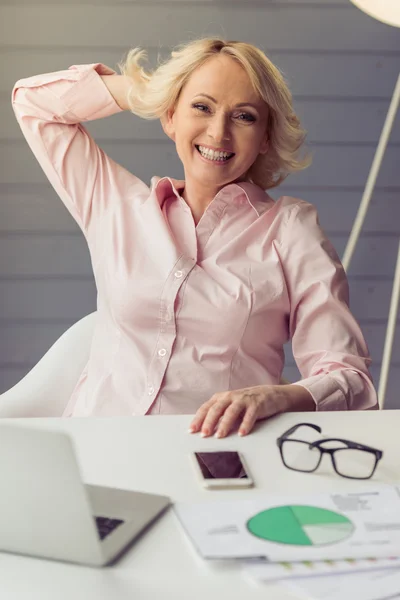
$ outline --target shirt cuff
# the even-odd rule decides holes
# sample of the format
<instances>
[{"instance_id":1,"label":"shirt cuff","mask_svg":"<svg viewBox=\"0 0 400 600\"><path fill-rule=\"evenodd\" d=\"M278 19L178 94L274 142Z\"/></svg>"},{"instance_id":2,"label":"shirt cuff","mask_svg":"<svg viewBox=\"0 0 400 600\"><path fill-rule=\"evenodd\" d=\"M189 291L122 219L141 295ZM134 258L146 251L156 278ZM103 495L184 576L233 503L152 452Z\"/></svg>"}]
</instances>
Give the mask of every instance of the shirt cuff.
<instances>
[{"instance_id":1,"label":"shirt cuff","mask_svg":"<svg viewBox=\"0 0 400 600\"><path fill-rule=\"evenodd\" d=\"M79 72L78 81L60 97L68 112L72 112L77 118L80 121L99 119L124 111L117 103L102 80L100 75L117 75L114 70L101 63L95 63L87 65L72 65L69 70L74 70Z\"/></svg>"},{"instance_id":2,"label":"shirt cuff","mask_svg":"<svg viewBox=\"0 0 400 600\"><path fill-rule=\"evenodd\" d=\"M326 410L328 411L333 410L348 410L348 405L346 396L337 381L330 377L329 374L323 373L321 374L312 376L293 383L295 385L301 386L308 390L315 402L317 411Z\"/></svg>"}]
</instances>

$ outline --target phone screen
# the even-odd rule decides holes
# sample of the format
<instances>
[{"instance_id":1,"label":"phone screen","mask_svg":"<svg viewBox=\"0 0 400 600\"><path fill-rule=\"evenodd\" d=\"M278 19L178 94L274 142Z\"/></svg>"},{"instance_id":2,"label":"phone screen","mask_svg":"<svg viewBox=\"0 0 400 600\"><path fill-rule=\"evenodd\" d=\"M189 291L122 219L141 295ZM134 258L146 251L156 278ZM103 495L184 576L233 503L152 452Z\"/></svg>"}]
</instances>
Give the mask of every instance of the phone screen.
<instances>
[{"instance_id":1,"label":"phone screen","mask_svg":"<svg viewBox=\"0 0 400 600\"><path fill-rule=\"evenodd\" d=\"M204 479L248 479L248 476L241 461L240 456L238 452L222 451L218 452L195 452L195 457L201 470Z\"/></svg>"}]
</instances>

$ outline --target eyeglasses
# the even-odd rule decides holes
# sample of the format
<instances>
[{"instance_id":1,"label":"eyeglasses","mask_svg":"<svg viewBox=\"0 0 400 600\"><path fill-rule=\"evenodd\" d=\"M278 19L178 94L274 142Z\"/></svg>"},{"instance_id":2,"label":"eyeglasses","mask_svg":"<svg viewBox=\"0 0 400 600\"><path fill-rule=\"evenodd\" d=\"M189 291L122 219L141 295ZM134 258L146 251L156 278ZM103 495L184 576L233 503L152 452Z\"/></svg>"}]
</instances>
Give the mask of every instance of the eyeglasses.
<instances>
[{"instance_id":1,"label":"eyeglasses","mask_svg":"<svg viewBox=\"0 0 400 600\"><path fill-rule=\"evenodd\" d=\"M378 462L383 457L383 451L358 443L344 439L327 437L313 442L304 441L299 439L289 438L297 429L304 426L312 428L322 434L321 428L315 424L307 423L301 423L292 427L278 438L277 442L284 465L289 469L304 472L314 472L319 466L324 453L329 454L335 471L340 476L353 479L370 479L374 473Z\"/></svg>"}]
</instances>

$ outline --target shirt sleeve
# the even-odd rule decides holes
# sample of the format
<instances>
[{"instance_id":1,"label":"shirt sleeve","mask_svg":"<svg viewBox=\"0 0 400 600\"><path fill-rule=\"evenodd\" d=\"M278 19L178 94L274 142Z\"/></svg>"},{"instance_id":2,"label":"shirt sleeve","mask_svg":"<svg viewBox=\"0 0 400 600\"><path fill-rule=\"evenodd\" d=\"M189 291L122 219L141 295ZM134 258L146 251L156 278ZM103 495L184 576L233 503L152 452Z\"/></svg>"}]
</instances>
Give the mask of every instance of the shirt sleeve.
<instances>
[{"instance_id":1,"label":"shirt sleeve","mask_svg":"<svg viewBox=\"0 0 400 600\"><path fill-rule=\"evenodd\" d=\"M282 262L287 282L290 301L290 314L289 325L294 357L302 378L294 384L302 386L309 391L315 401L317 410L350 410L378 408L377 396L368 367L371 362L368 348L360 328L349 308L349 288L346 274L332 243L328 240L320 226L316 209L312 204L300 200L290 212L284 237L281 241Z\"/></svg>"},{"instance_id":2,"label":"shirt sleeve","mask_svg":"<svg viewBox=\"0 0 400 600\"><path fill-rule=\"evenodd\" d=\"M81 122L103 118L123 111L119 106L101 79L101 75L114 75L115 71L101 63L82 65L73 65L66 70L34 76L19 80L13 87L11 100L14 113L26 140L48 179L92 246L95 241L95 233L99 234L99 220L111 209L110 202L118 202L119 197L123 197L127 187L136 184L146 186L131 173L113 161L96 143Z\"/></svg>"}]
</instances>

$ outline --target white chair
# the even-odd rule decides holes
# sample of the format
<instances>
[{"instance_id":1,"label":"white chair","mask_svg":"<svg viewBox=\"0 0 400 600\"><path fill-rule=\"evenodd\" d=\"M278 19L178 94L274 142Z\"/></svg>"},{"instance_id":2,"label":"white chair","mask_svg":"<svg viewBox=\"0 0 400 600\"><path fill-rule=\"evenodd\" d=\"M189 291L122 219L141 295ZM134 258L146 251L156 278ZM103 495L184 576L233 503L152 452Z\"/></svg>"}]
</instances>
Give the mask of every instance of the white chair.
<instances>
[{"instance_id":1,"label":"white chair","mask_svg":"<svg viewBox=\"0 0 400 600\"><path fill-rule=\"evenodd\" d=\"M41 359L24 378L9 390L0 395L0 418L29 417L60 417L64 410L81 373L88 359L97 312L93 312L79 320L60 336Z\"/></svg>"}]
</instances>

